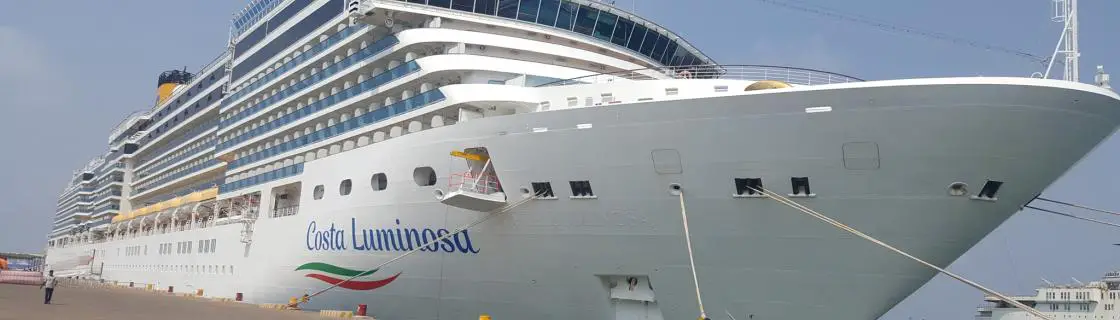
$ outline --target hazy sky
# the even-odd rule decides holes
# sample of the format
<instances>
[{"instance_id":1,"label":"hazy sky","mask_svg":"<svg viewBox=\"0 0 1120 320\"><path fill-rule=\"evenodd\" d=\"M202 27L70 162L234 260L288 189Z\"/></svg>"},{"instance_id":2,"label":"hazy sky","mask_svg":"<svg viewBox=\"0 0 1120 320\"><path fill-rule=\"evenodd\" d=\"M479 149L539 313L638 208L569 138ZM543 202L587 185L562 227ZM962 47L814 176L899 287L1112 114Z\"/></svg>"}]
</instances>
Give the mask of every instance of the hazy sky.
<instances>
[{"instance_id":1,"label":"hazy sky","mask_svg":"<svg viewBox=\"0 0 1120 320\"><path fill-rule=\"evenodd\" d=\"M42 251L59 195L73 171L106 148L109 131L128 113L151 107L159 72L186 66L192 72L224 51L230 15L243 6L246 0L170 1L34 1L0 0L0 133L7 151L0 159L0 224L0 251ZM617 0L620 7L636 7L639 14L672 29L721 63L790 65L828 70L868 79L949 76L1024 76L1043 71L1044 65L1016 56L791 10L755 0ZM949 268L1003 293L1030 294L1042 277L1054 282L1091 281L1120 265L1115 229L1032 211L1019 212ZM1019 49L1038 56L1050 56L1062 26L1051 21L1051 0L845 0L798 0L813 4L828 4L837 11L990 44ZM1112 198L1120 187L1120 176L1111 166L1120 158L1120 141L1113 137L1044 193L1045 197L1120 210L1120 200ZM1081 1L1082 82L1091 82L1097 63L1120 75L1119 1ZM940 275L886 315L883 319L971 319L982 295L971 288ZM868 244L868 250L883 250ZM1109 218L1078 212L1096 218Z\"/></svg>"}]
</instances>

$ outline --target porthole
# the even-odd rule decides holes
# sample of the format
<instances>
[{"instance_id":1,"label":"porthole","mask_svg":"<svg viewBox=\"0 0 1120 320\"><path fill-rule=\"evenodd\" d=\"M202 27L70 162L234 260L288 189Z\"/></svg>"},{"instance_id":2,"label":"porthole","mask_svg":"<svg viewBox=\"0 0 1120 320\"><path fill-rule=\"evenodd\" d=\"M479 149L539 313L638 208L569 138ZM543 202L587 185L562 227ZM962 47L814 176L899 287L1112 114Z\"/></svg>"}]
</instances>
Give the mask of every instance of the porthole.
<instances>
[{"instance_id":1,"label":"porthole","mask_svg":"<svg viewBox=\"0 0 1120 320\"><path fill-rule=\"evenodd\" d=\"M435 171L430 167L419 167L414 169L414 173L413 174L415 183L419 186L430 186L435 185L437 181L437 177Z\"/></svg>"},{"instance_id":2,"label":"porthole","mask_svg":"<svg viewBox=\"0 0 1120 320\"><path fill-rule=\"evenodd\" d=\"M325 191L325 190L323 185L318 185L314 187L313 195L315 200L318 200L323 198Z\"/></svg>"},{"instance_id":3,"label":"porthole","mask_svg":"<svg viewBox=\"0 0 1120 320\"><path fill-rule=\"evenodd\" d=\"M339 189L340 195L345 196L349 195L351 192L352 187L352 183L350 179L345 179L347 180L343 180L340 184L340 188Z\"/></svg>"},{"instance_id":4,"label":"porthole","mask_svg":"<svg viewBox=\"0 0 1120 320\"><path fill-rule=\"evenodd\" d=\"M376 173L371 178L371 186L374 191L378 191L385 190L387 186L387 176L383 173Z\"/></svg>"}]
</instances>

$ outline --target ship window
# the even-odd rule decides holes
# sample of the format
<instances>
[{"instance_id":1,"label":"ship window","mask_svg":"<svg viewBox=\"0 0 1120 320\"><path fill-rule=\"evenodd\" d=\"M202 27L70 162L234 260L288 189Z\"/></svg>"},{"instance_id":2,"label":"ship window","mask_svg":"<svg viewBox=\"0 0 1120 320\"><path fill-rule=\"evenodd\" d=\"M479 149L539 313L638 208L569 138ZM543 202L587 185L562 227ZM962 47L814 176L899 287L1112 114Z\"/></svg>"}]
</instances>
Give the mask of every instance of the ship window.
<instances>
[{"instance_id":1,"label":"ship window","mask_svg":"<svg viewBox=\"0 0 1120 320\"><path fill-rule=\"evenodd\" d=\"M646 56L650 56L653 51L659 35L655 30L648 30L641 46L641 50L639 53Z\"/></svg>"},{"instance_id":2,"label":"ship window","mask_svg":"<svg viewBox=\"0 0 1120 320\"><path fill-rule=\"evenodd\" d=\"M611 41L615 29L615 25L618 19L616 15L603 11L598 15L597 22L593 34L596 38L607 41Z\"/></svg>"},{"instance_id":3,"label":"ship window","mask_svg":"<svg viewBox=\"0 0 1120 320\"><path fill-rule=\"evenodd\" d=\"M534 22L536 21L539 8L540 4L540 0L520 0L520 4L518 10L518 14L517 18L520 20L530 22Z\"/></svg>"},{"instance_id":4,"label":"ship window","mask_svg":"<svg viewBox=\"0 0 1120 320\"><path fill-rule=\"evenodd\" d=\"M474 0L452 0L451 9L469 12L473 11Z\"/></svg>"},{"instance_id":5,"label":"ship window","mask_svg":"<svg viewBox=\"0 0 1120 320\"><path fill-rule=\"evenodd\" d=\"M595 196L593 192L589 181L584 180L582 181L570 181L570 185L572 193L572 198L589 198Z\"/></svg>"},{"instance_id":6,"label":"ship window","mask_svg":"<svg viewBox=\"0 0 1120 320\"><path fill-rule=\"evenodd\" d=\"M428 5L446 8L450 8L451 4L451 0L428 0Z\"/></svg>"},{"instance_id":7,"label":"ship window","mask_svg":"<svg viewBox=\"0 0 1120 320\"><path fill-rule=\"evenodd\" d=\"M372 176L371 181L371 186L374 191L379 191L387 189L387 176L383 173L377 173Z\"/></svg>"},{"instance_id":8,"label":"ship window","mask_svg":"<svg viewBox=\"0 0 1120 320\"><path fill-rule=\"evenodd\" d=\"M348 179L341 181L339 189L340 195L345 196L349 195L351 193L352 185L352 181Z\"/></svg>"},{"instance_id":9,"label":"ship window","mask_svg":"<svg viewBox=\"0 0 1120 320\"><path fill-rule=\"evenodd\" d=\"M592 35L599 12L600 10L586 6L581 5L579 11L576 16L575 23L573 30L586 35Z\"/></svg>"},{"instance_id":10,"label":"ship window","mask_svg":"<svg viewBox=\"0 0 1120 320\"><path fill-rule=\"evenodd\" d=\"M323 198L325 190L323 185L318 185L314 187L313 196L315 200L318 200Z\"/></svg>"},{"instance_id":11,"label":"ship window","mask_svg":"<svg viewBox=\"0 0 1120 320\"><path fill-rule=\"evenodd\" d=\"M647 30L645 26L639 23L634 23L633 30L630 36L626 46L630 49L636 52L639 52Z\"/></svg>"},{"instance_id":12,"label":"ship window","mask_svg":"<svg viewBox=\"0 0 1120 320\"><path fill-rule=\"evenodd\" d=\"M430 186L435 185L437 181L437 177L435 171L430 167L419 167L414 169L414 180L418 186Z\"/></svg>"},{"instance_id":13,"label":"ship window","mask_svg":"<svg viewBox=\"0 0 1120 320\"><path fill-rule=\"evenodd\" d=\"M493 15L495 14L496 6L498 0L476 0L475 3L474 12L482 14Z\"/></svg>"},{"instance_id":14,"label":"ship window","mask_svg":"<svg viewBox=\"0 0 1120 320\"><path fill-rule=\"evenodd\" d=\"M677 50L678 46L677 41L670 41L660 60L663 64L668 65L672 65L672 60L673 56Z\"/></svg>"},{"instance_id":15,"label":"ship window","mask_svg":"<svg viewBox=\"0 0 1120 320\"><path fill-rule=\"evenodd\" d=\"M216 248L216 239L210 239L210 252L215 252Z\"/></svg>"},{"instance_id":16,"label":"ship window","mask_svg":"<svg viewBox=\"0 0 1120 320\"><path fill-rule=\"evenodd\" d=\"M577 16L576 16L579 6L577 3L565 0L561 2L560 8L559 8L556 20L555 27L568 30L572 30Z\"/></svg>"},{"instance_id":17,"label":"ship window","mask_svg":"<svg viewBox=\"0 0 1120 320\"><path fill-rule=\"evenodd\" d=\"M499 0L498 4L497 13L498 16L508 18L515 19L517 18L517 14L518 0Z\"/></svg>"},{"instance_id":18,"label":"ship window","mask_svg":"<svg viewBox=\"0 0 1120 320\"><path fill-rule=\"evenodd\" d=\"M615 25L615 29L611 38L611 42L617 45L626 46L630 35L633 28L634 24L631 20L619 17L617 22Z\"/></svg>"},{"instance_id":19,"label":"ship window","mask_svg":"<svg viewBox=\"0 0 1120 320\"><path fill-rule=\"evenodd\" d=\"M555 199L555 195L552 189L550 182L532 182L531 184L533 189L534 195L535 195L541 198L548 198Z\"/></svg>"},{"instance_id":20,"label":"ship window","mask_svg":"<svg viewBox=\"0 0 1120 320\"><path fill-rule=\"evenodd\" d=\"M545 25L551 26L555 25L559 7L560 5L560 0L541 0L539 12L537 16L537 23Z\"/></svg>"},{"instance_id":21,"label":"ship window","mask_svg":"<svg viewBox=\"0 0 1120 320\"><path fill-rule=\"evenodd\" d=\"M670 41L670 39L663 35L659 35L656 42L652 52L651 52L650 56L653 60L657 61L661 61L664 54L666 48Z\"/></svg>"},{"instance_id":22,"label":"ship window","mask_svg":"<svg viewBox=\"0 0 1120 320\"><path fill-rule=\"evenodd\" d=\"M791 195L796 196L807 196L812 195L810 188L809 181L808 177L791 177L792 192Z\"/></svg>"}]
</instances>

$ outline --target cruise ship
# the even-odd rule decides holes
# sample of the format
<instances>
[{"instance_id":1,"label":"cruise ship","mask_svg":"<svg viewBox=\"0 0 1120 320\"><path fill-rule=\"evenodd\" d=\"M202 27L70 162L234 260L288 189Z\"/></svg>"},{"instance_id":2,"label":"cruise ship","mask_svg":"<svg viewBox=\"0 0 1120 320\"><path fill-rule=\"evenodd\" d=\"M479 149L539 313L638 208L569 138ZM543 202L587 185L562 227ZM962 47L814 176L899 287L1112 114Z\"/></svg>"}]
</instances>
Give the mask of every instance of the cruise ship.
<instances>
[{"instance_id":1,"label":"cruise ship","mask_svg":"<svg viewBox=\"0 0 1120 320\"><path fill-rule=\"evenodd\" d=\"M47 240L47 263L56 273L258 303L282 303L307 294L306 309L352 309L366 303L370 314L384 319L471 319L485 313L497 319L689 319L703 313L719 319L875 319L932 278L934 271L811 218L767 196L772 190L934 264L947 266L1052 183L1116 130L1120 120L1120 96L1104 87L1070 81L1006 77L869 80L806 68L719 64L671 30L611 4L579 0L253 0L233 18L227 50L203 69L166 71L159 75L155 106L128 116L109 134L106 151L75 172L58 201L55 225Z\"/></svg>"},{"instance_id":2,"label":"cruise ship","mask_svg":"<svg viewBox=\"0 0 1120 320\"><path fill-rule=\"evenodd\" d=\"M1040 311L1052 319L1118 319L1120 312L1114 308L1120 301L1120 272L1108 272L1098 281L1092 281L1087 284L1080 282L1062 285L1049 283L1037 289L1034 295L1009 297ZM995 297L985 296L985 303L977 307L977 313L974 320L1015 320L1038 319L1023 310L1013 306Z\"/></svg>"}]
</instances>

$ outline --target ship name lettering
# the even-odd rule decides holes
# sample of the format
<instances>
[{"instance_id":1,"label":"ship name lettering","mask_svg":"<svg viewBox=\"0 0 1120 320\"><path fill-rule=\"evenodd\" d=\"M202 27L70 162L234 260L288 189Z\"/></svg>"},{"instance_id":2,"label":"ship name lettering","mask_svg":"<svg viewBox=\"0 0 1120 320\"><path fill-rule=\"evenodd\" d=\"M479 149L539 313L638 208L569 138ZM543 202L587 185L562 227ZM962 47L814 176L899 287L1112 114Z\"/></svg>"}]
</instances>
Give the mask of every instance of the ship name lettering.
<instances>
[{"instance_id":1,"label":"ship name lettering","mask_svg":"<svg viewBox=\"0 0 1120 320\"><path fill-rule=\"evenodd\" d=\"M313 251L318 250L330 251L335 250L346 250L344 230L337 229L332 222L329 229L318 230L316 222L313 221L309 223L306 239L306 244L308 249Z\"/></svg>"}]
</instances>

